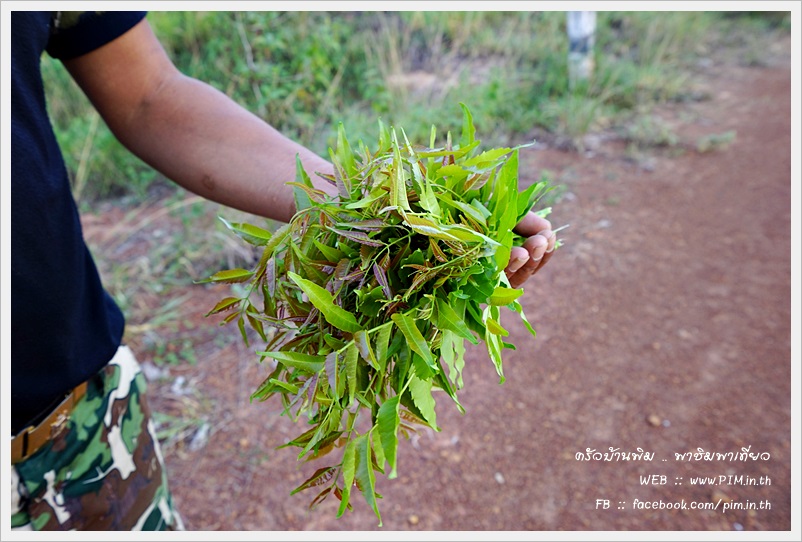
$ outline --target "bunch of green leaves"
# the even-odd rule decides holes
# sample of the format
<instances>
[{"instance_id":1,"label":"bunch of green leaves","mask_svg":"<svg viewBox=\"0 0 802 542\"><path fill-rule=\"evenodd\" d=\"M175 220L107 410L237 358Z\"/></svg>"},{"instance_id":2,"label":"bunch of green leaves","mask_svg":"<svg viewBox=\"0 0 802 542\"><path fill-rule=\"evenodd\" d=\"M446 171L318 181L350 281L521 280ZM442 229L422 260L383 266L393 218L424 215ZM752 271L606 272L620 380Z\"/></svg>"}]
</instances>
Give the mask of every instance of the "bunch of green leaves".
<instances>
[{"instance_id":1,"label":"bunch of green leaves","mask_svg":"<svg viewBox=\"0 0 802 542\"><path fill-rule=\"evenodd\" d=\"M501 308L511 308L534 336L518 299L524 290L511 288L504 271L518 236L511 230L549 188L545 180L518 191L518 148L498 148L480 152L470 111L463 105L462 135L457 145L448 133L444 146L435 147L436 129L432 127L429 146L412 146L404 133L379 123L378 147L372 152L361 140L356 149L349 144L343 126L339 127L336 150L329 150L335 173L328 178L339 194L334 198L315 188L300 163L294 189L297 211L291 221L273 233L246 223L225 223L245 241L264 248L255 269L231 269L216 273L208 281L246 284L243 295L223 298L208 314L228 312L222 323L237 321L246 343L248 325L267 343L260 359L272 358L277 365L250 397L260 401L279 395L286 414L295 420L304 417L310 428L285 444L300 448L299 459L320 460L334 449L341 449L340 459L320 468L292 492L316 489L311 508L333 494L340 502L338 517L350 508L351 489L357 487L380 520L375 481L376 473L396 477L399 434L407 436L417 423L438 430L433 392L440 389L464 412L456 394L463 384L465 341L484 344L502 382L502 349L515 347L504 340L508 333L501 323Z\"/></svg>"}]
</instances>

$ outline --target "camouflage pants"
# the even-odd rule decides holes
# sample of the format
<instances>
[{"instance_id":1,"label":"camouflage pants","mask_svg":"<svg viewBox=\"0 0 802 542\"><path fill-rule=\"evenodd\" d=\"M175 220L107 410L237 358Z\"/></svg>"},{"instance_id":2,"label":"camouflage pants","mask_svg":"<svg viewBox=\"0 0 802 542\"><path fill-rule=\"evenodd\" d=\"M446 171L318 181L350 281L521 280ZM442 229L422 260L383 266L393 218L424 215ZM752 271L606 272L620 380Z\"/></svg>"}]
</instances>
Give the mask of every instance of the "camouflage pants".
<instances>
[{"instance_id":1,"label":"camouflage pants","mask_svg":"<svg viewBox=\"0 0 802 542\"><path fill-rule=\"evenodd\" d=\"M144 375L129 348L122 346L109 364L89 382L85 396L77 403L64 430L30 457L12 466L11 529L44 530L183 530L181 519L173 508L160 448L156 438L145 393L146 384Z\"/></svg>"}]
</instances>

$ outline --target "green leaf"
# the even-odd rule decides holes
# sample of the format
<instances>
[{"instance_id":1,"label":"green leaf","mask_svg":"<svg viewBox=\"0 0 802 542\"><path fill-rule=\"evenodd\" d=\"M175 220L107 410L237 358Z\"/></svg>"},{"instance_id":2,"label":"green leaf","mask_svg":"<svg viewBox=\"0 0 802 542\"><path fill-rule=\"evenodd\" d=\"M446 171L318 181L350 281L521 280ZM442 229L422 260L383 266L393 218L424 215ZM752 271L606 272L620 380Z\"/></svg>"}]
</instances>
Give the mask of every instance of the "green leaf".
<instances>
[{"instance_id":1,"label":"green leaf","mask_svg":"<svg viewBox=\"0 0 802 542\"><path fill-rule=\"evenodd\" d=\"M251 327L253 329L258 333L260 337L263 341L267 341L267 337L265 333L263 324L262 324L261 320L257 319L251 312L247 312L246 316Z\"/></svg>"},{"instance_id":2,"label":"green leaf","mask_svg":"<svg viewBox=\"0 0 802 542\"><path fill-rule=\"evenodd\" d=\"M536 332L535 330L526 317L522 305L518 301L514 301L512 304L513 309L518 313L521 319L532 336L536 338Z\"/></svg>"},{"instance_id":3,"label":"green leaf","mask_svg":"<svg viewBox=\"0 0 802 542\"><path fill-rule=\"evenodd\" d=\"M419 202L423 209L435 217L439 217L440 213L440 206L432 188L431 183L428 177L424 177L419 163L416 161L410 165L418 190Z\"/></svg>"},{"instance_id":4,"label":"green leaf","mask_svg":"<svg viewBox=\"0 0 802 542\"><path fill-rule=\"evenodd\" d=\"M349 178L353 177L357 171L354 154L347 139L345 131L344 124L341 122L338 123L337 146L337 156L339 159L340 164L344 169Z\"/></svg>"},{"instance_id":5,"label":"green leaf","mask_svg":"<svg viewBox=\"0 0 802 542\"><path fill-rule=\"evenodd\" d=\"M215 305L215 307L204 316L207 316L219 313L224 311L233 309L237 303L243 300L238 297L226 297Z\"/></svg>"},{"instance_id":6,"label":"green leaf","mask_svg":"<svg viewBox=\"0 0 802 542\"><path fill-rule=\"evenodd\" d=\"M489 299L490 304L499 306L504 305L508 305L520 297L524 293L523 289L516 289L500 286L495 288Z\"/></svg>"},{"instance_id":7,"label":"green leaf","mask_svg":"<svg viewBox=\"0 0 802 542\"><path fill-rule=\"evenodd\" d=\"M414 320L410 317L401 313L394 313L391 318L398 328L406 338L411 349L416 353L423 358L427 365L436 373L437 369L430 347L417 327Z\"/></svg>"},{"instance_id":8,"label":"green leaf","mask_svg":"<svg viewBox=\"0 0 802 542\"><path fill-rule=\"evenodd\" d=\"M423 416L426 421L432 429L439 431L436 422L435 401L432 395L432 382L429 380L423 380L413 373L409 380L409 390L415 405Z\"/></svg>"},{"instance_id":9,"label":"green leaf","mask_svg":"<svg viewBox=\"0 0 802 542\"><path fill-rule=\"evenodd\" d=\"M271 379L270 382L275 385L279 387L292 394L297 394L300 389L296 386L277 379Z\"/></svg>"},{"instance_id":10,"label":"green leaf","mask_svg":"<svg viewBox=\"0 0 802 542\"><path fill-rule=\"evenodd\" d=\"M498 242L483 234L467 227L459 225L451 225L446 227L446 232L464 242L483 243L488 247L492 248L500 246Z\"/></svg>"},{"instance_id":11,"label":"green leaf","mask_svg":"<svg viewBox=\"0 0 802 542\"><path fill-rule=\"evenodd\" d=\"M508 206L502 215L499 221L498 240L504 249L510 249L514 242L516 235L513 231L517 224L515 221L514 201L509 201ZM506 268L509 261L509 255L507 254L505 258L497 263L498 267L502 269Z\"/></svg>"},{"instance_id":12,"label":"green leaf","mask_svg":"<svg viewBox=\"0 0 802 542\"><path fill-rule=\"evenodd\" d=\"M307 445L314 437L314 436L320 432L321 426L316 425L292 440L285 443L277 448L280 449L292 446L301 447Z\"/></svg>"},{"instance_id":13,"label":"green leaf","mask_svg":"<svg viewBox=\"0 0 802 542\"><path fill-rule=\"evenodd\" d=\"M384 246L383 242L370 238L365 232L357 231L342 230L331 227L328 227L328 229L342 236L361 244L376 247Z\"/></svg>"},{"instance_id":14,"label":"green leaf","mask_svg":"<svg viewBox=\"0 0 802 542\"><path fill-rule=\"evenodd\" d=\"M432 149L417 151L416 153L419 158L454 156L455 160L464 156L479 146L481 142L479 140L475 140L470 144L466 146L462 146L458 149L451 150L445 149Z\"/></svg>"},{"instance_id":15,"label":"green leaf","mask_svg":"<svg viewBox=\"0 0 802 542\"><path fill-rule=\"evenodd\" d=\"M394 396L381 404L378 411L377 424L379 434L385 457L390 466L391 471L388 477L393 480L397 475L396 465L397 447L398 445L397 432L400 421L399 412L399 406L400 396Z\"/></svg>"},{"instance_id":16,"label":"green leaf","mask_svg":"<svg viewBox=\"0 0 802 542\"><path fill-rule=\"evenodd\" d=\"M330 160L334 169L334 174L335 184L337 188L339 198L343 201L348 201L351 197L350 188L351 190L350 180L343 166L340 158L336 155L334 150L330 148L329 151Z\"/></svg>"},{"instance_id":17,"label":"green leaf","mask_svg":"<svg viewBox=\"0 0 802 542\"><path fill-rule=\"evenodd\" d=\"M324 341L331 349L335 350L339 350L343 349L348 342L335 337L329 333L326 333L323 337Z\"/></svg>"},{"instance_id":18,"label":"green leaf","mask_svg":"<svg viewBox=\"0 0 802 542\"><path fill-rule=\"evenodd\" d=\"M282 226L275 232L270 240L264 248L261 260L265 263L272 255L275 250L290 234L292 226L292 222Z\"/></svg>"},{"instance_id":19,"label":"green leaf","mask_svg":"<svg viewBox=\"0 0 802 542\"><path fill-rule=\"evenodd\" d=\"M404 214L404 222L416 233L441 239L453 241L457 241L457 238L446 231L445 227L429 219L409 214Z\"/></svg>"},{"instance_id":20,"label":"green leaf","mask_svg":"<svg viewBox=\"0 0 802 542\"><path fill-rule=\"evenodd\" d=\"M529 212L546 190L548 182L544 180L533 184L519 194L517 209L517 218L516 223L518 222Z\"/></svg>"},{"instance_id":21,"label":"green leaf","mask_svg":"<svg viewBox=\"0 0 802 542\"><path fill-rule=\"evenodd\" d=\"M239 283L244 282L251 278L255 273L252 271L240 268L236 268L234 269L221 271L216 273L207 279L199 281L199 283L217 282L220 283Z\"/></svg>"},{"instance_id":22,"label":"green leaf","mask_svg":"<svg viewBox=\"0 0 802 542\"><path fill-rule=\"evenodd\" d=\"M437 323L439 327L449 330L462 337L474 344L478 344L478 340L469 330L463 318L454 311L444 299L437 298L436 307L437 305Z\"/></svg>"},{"instance_id":23,"label":"green leaf","mask_svg":"<svg viewBox=\"0 0 802 542\"><path fill-rule=\"evenodd\" d=\"M239 237L248 243L255 246L263 246L267 244L272 237L272 233L259 227L245 223L230 223L222 217L219 218L225 226Z\"/></svg>"},{"instance_id":24,"label":"green leaf","mask_svg":"<svg viewBox=\"0 0 802 542\"><path fill-rule=\"evenodd\" d=\"M518 154L516 150L500 172L498 186L498 205L503 205L503 211L498 222L498 232L506 232L512 230L517 224L517 197L518 199L517 184Z\"/></svg>"},{"instance_id":25,"label":"green leaf","mask_svg":"<svg viewBox=\"0 0 802 542\"><path fill-rule=\"evenodd\" d=\"M368 334L365 330L359 330L354 335L354 342L362 358L375 369L379 369L375 355L371 346Z\"/></svg>"},{"instance_id":26,"label":"green leaf","mask_svg":"<svg viewBox=\"0 0 802 542\"><path fill-rule=\"evenodd\" d=\"M369 286L363 288L355 291L357 298L355 312L360 313L371 318L378 316L382 308L382 301L385 299L381 285L365 291ZM377 267L374 265L374 269Z\"/></svg>"},{"instance_id":27,"label":"green leaf","mask_svg":"<svg viewBox=\"0 0 802 542\"><path fill-rule=\"evenodd\" d=\"M385 473L384 467L386 463L386 460L380 434L378 431L372 430L370 432L370 439L372 443L372 448L375 459L375 466L377 471L383 474ZM377 413L376 405L373 403L372 408L373 412ZM374 428L378 426L375 424Z\"/></svg>"},{"instance_id":28,"label":"green leaf","mask_svg":"<svg viewBox=\"0 0 802 542\"><path fill-rule=\"evenodd\" d=\"M325 203L329 196L325 191L307 186L305 184L297 182L287 182L285 184L293 187L296 206L305 204L303 198L305 196L308 202L307 207L302 207L299 211L313 206L311 202L315 202L317 206L325 209L326 207Z\"/></svg>"},{"instance_id":29,"label":"green leaf","mask_svg":"<svg viewBox=\"0 0 802 542\"><path fill-rule=\"evenodd\" d=\"M334 304L333 297L329 292L311 281L302 278L295 273L290 271L287 274L301 289L308 297L310 301L323 315L328 323L343 331L353 333L362 329L356 320L355 316L351 313Z\"/></svg>"},{"instance_id":30,"label":"green leaf","mask_svg":"<svg viewBox=\"0 0 802 542\"><path fill-rule=\"evenodd\" d=\"M443 329L441 338L440 349L440 356L448 369L448 377L452 382L456 382L457 375L456 373L454 349L453 344L455 333L447 329Z\"/></svg>"},{"instance_id":31,"label":"green leaf","mask_svg":"<svg viewBox=\"0 0 802 542\"><path fill-rule=\"evenodd\" d=\"M437 177L456 177L452 181L456 180L460 180L467 177L469 172L463 168L460 164L449 164L440 167L437 171Z\"/></svg>"},{"instance_id":32,"label":"green leaf","mask_svg":"<svg viewBox=\"0 0 802 542\"><path fill-rule=\"evenodd\" d=\"M240 313L237 324L242 338L245 345L249 347L249 342L247 334L245 327L245 320Z\"/></svg>"},{"instance_id":33,"label":"green leaf","mask_svg":"<svg viewBox=\"0 0 802 542\"><path fill-rule=\"evenodd\" d=\"M392 137L389 128L383 123L381 119L378 119L379 131L379 140L378 144L379 148L379 152L385 152L391 148L392 142Z\"/></svg>"},{"instance_id":34,"label":"green leaf","mask_svg":"<svg viewBox=\"0 0 802 542\"><path fill-rule=\"evenodd\" d=\"M440 354L449 371L448 377L454 384L457 389L461 389L463 386L462 371L464 367L464 340L456 336L454 332L447 329L442 333Z\"/></svg>"},{"instance_id":35,"label":"green leaf","mask_svg":"<svg viewBox=\"0 0 802 542\"><path fill-rule=\"evenodd\" d=\"M379 199L388 193L379 186L371 191L368 195L361 199L351 203L349 203L344 207L350 210L363 208L368 206L375 201Z\"/></svg>"},{"instance_id":36,"label":"green leaf","mask_svg":"<svg viewBox=\"0 0 802 542\"><path fill-rule=\"evenodd\" d=\"M256 352L260 355L272 358L286 366L298 369L310 373L316 373L324 368L325 360L325 356L306 354L298 352L288 351L269 351L265 352Z\"/></svg>"},{"instance_id":37,"label":"green leaf","mask_svg":"<svg viewBox=\"0 0 802 542\"><path fill-rule=\"evenodd\" d=\"M326 413L327 421L326 427L328 432L342 434L342 431L340 427L342 420L342 416L344 412L344 409L340 407L338 403L328 403L331 405ZM327 408L324 405L321 410Z\"/></svg>"},{"instance_id":38,"label":"green leaf","mask_svg":"<svg viewBox=\"0 0 802 542\"><path fill-rule=\"evenodd\" d=\"M355 477L359 485L361 491L366 501L373 510L379 520L379 526L382 526L381 518L376 500L375 483L375 477L371 452L371 448L367 433L355 438L356 456L356 468Z\"/></svg>"},{"instance_id":39,"label":"green leaf","mask_svg":"<svg viewBox=\"0 0 802 542\"><path fill-rule=\"evenodd\" d=\"M393 160L394 172L391 178L390 191L390 201L391 205L396 207L401 210L410 210L407 194L406 177L395 133L393 130L393 141L394 149Z\"/></svg>"},{"instance_id":40,"label":"green leaf","mask_svg":"<svg viewBox=\"0 0 802 542\"><path fill-rule=\"evenodd\" d=\"M463 113L463 121L461 138L460 143L460 148L469 146L475 141L475 128L472 115L468 108L464 103L460 103Z\"/></svg>"},{"instance_id":41,"label":"green leaf","mask_svg":"<svg viewBox=\"0 0 802 542\"><path fill-rule=\"evenodd\" d=\"M469 159L462 163L463 167L472 171L476 170L477 172L486 171L501 164L503 157L514 150L510 148L496 148L481 153Z\"/></svg>"},{"instance_id":42,"label":"green leaf","mask_svg":"<svg viewBox=\"0 0 802 542\"><path fill-rule=\"evenodd\" d=\"M337 223L337 228L345 228L362 230L367 231L380 231L387 225L382 219L376 218L351 221Z\"/></svg>"},{"instance_id":43,"label":"green leaf","mask_svg":"<svg viewBox=\"0 0 802 542\"><path fill-rule=\"evenodd\" d=\"M440 206L431 185L427 180L420 195L420 205L434 217L440 217ZM418 165L414 163L413 167L418 169Z\"/></svg>"},{"instance_id":44,"label":"green leaf","mask_svg":"<svg viewBox=\"0 0 802 542\"><path fill-rule=\"evenodd\" d=\"M254 399L263 401L270 397L274 391L275 385L270 381L279 376L284 368L280 365L279 364L251 395L250 398L251 403Z\"/></svg>"},{"instance_id":45,"label":"green leaf","mask_svg":"<svg viewBox=\"0 0 802 542\"><path fill-rule=\"evenodd\" d=\"M453 241L470 242L474 243L483 242L490 246L498 246L499 243L479 232L460 225L444 225L426 218L406 213L403 214L404 221L415 233L449 241Z\"/></svg>"},{"instance_id":46,"label":"green leaf","mask_svg":"<svg viewBox=\"0 0 802 542\"><path fill-rule=\"evenodd\" d=\"M464 414L465 410L459 401L455 390L445 375L441 365L439 374L434 375L432 382L433 382L433 387L436 386L443 390L453 401L461 413Z\"/></svg>"},{"instance_id":47,"label":"green leaf","mask_svg":"<svg viewBox=\"0 0 802 542\"><path fill-rule=\"evenodd\" d=\"M388 359L388 351L389 343L392 331L392 325L384 325L379 328L377 334L375 341L375 352L377 364L379 365L379 370L383 372L385 371Z\"/></svg>"},{"instance_id":48,"label":"green leaf","mask_svg":"<svg viewBox=\"0 0 802 542\"><path fill-rule=\"evenodd\" d=\"M486 339L486 344L489 355L493 363L500 378L500 384L505 382L503 371L501 352L502 348L502 342L499 336L488 333Z\"/></svg>"},{"instance_id":49,"label":"green leaf","mask_svg":"<svg viewBox=\"0 0 802 542\"><path fill-rule=\"evenodd\" d=\"M337 362L338 354L337 352L330 352L325 357L324 367L327 380L334 400L339 400L338 385L338 366Z\"/></svg>"},{"instance_id":50,"label":"green leaf","mask_svg":"<svg viewBox=\"0 0 802 542\"><path fill-rule=\"evenodd\" d=\"M418 375L418 377L424 380L432 379L435 373L435 369L427 364L422 357L413 352L411 355L412 357L412 364L414 372ZM435 364L437 361L435 358Z\"/></svg>"},{"instance_id":51,"label":"green leaf","mask_svg":"<svg viewBox=\"0 0 802 542\"><path fill-rule=\"evenodd\" d=\"M462 201L454 200L445 195L442 199L446 204L461 211L486 228L486 219L482 212L476 207L463 202Z\"/></svg>"},{"instance_id":52,"label":"green leaf","mask_svg":"<svg viewBox=\"0 0 802 542\"><path fill-rule=\"evenodd\" d=\"M248 322L268 345L259 354L272 357L278 364L251 397L260 401L279 394L284 413L313 427L295 440L300 460L317 460L343 441L342 460L338 466L319 469L294 491L316 487L312 507L333 493L340 501L338 516L352 509L350 501L355 484L378 517L375 472L397 478L399 433L412 418L437 430L435 391L444 391L462 412L456 393L463 385L466 341L486 343L489 356L503 383L501 351L515 346L504 338L514 336L501 326L500 306L516 311L533 335L519 302L523 290L512 288L504 273L513 244L523 240L512 231L548 188L543 182L518 191L518 147L481 150L469 107L462 103L462 135L457 143L447 130L444 145L438 145L433 125L426 149L412 143L400 127L391 130L379 121L379 148L374 151L362 142L352 148L340 123L336 136L337 149L329 149L334 174L321 174L338 189L338 200L315 188L296 156L297 181L290 182L299 212L275 233L242 223L223 223L244 241L263 248L260 261L251 271L233 270L215 276L218 282L243 281L248 287L224 298L210 311L238 324L245 340ZM263 310L253 305L258 297L264 301ZM264 333L272 325L276 332Z\"/></svg>"},{"instance_id":53,"label":"green leaf","mask_svg":"<svg viewBox=\"0 0 802 542\"><path fill-rule=\"evenodd\" d=\"M327 429L324 424L317 425L317 427L312 436L308 441L303 448L301 452L298 456L299 459L315 448L323 440L324 440L328 433Z\"/></svg>"},{"instance_id":54,"label":"green leaf","mask_svg":"<svg viewBox=\"0 0 802 542\"><path fill-rule=\"evenodd\" d=\"M501 336L508 336L509 332L500 325L494 318L488 317L485 322L487 327L488 331L494 335Z\"/></svg>"},{"instance_id":55,"label":"green leaf","mask_svg":"<svg viewBox=\"0 0 802 542\"><path fill-rule=\"evenodd\" d=\"M349 504L350 492L354 482L356 467L356 445L355 440L349 440L344 451L341 465L342 467L343 485L341 503L336 517L341 517L345 511Z\"/></svg>"},{"instance_id":56,"label":"green leaf","mask_svg":"<svg viewBox=\"0 0 802 542\"><path fill-rule=\"evenodd\" d=\"M493 362L500 379L500 383L504 383L505 379L503 373L501 351L503 347L501 336L506 336L508 333L498 324L497 320L500 316L500 312L498 306L487 306L483 313L483 318L487 326L485 336L485 341L489 356Z\"/></svg>"},{"instance_id":57,"label":"green leaf","mask_svg":"<svg viewBox=\"0 0 802 542\"><path fill-rule=\"evenodd\" d=\"M512 230L508 230L499 236L501 246L497 248L494 256L496 263L497 269L506 269L509 263L511 255L511 251L515 238L516 234L514 234Z\"/></svg>"},{"instance_id":58,"label":"green leaf","mask_svg":"<svg viewBox=\"0 0 802 542\"><path fill-rule=\"evenodd\" d=\"M392 290L390 286L388 278L385 271L382 267L375 263L373 263L372 270L374 275L377 281L381 287L381 290L387 300L392 298Z\"/></svg>"},{"instance_id":59,"label":"green leaf","mask_svg":"<svg viewBox=\"0 0 802 542\"><path fill-rule=\"evenodd\" d=\"M355 394L358 390L357 370L358 352L354 342L351 342L346 349L344 357L346 375L346 379L349 397L349 405L353 402Z\"/></svg>"},{"instance_id":60,"label":"green leaf","mask_svg":"<svg viewBox=\"0 0 802 542\"><path fill-rule=\"evenodd\" d=\"M463 384L462 374L465 364L465 346L463 340L454 340L453 344L455 352L455 368L457 372L457 379L455 384L458 388L462 388Z\"/></svg>"},{"instance_id":61,"label":"green leaf","mask_svg":"<svg viewBox=\"0 0 802 542\"><path fill-rule=\"evenodd\" d=\"M328 261L335 264L341 260L344 256L343 252L338 249L334 247L329 246L322 243L317 239L313 239L314 244Z\"/></svg>"},{"instance_id":62,"label":"green leaf","mask_svg":"<svg viewBox=\"0 0 802 542\"><path fill-rule=\"evenodd\" d=\"M463 293L467 294L471 299L477 303L486 303L493 293L495 288L492 283L486 280L481 280L486 277L480 275L479 278L472 278L473 280L462 287Z\"/></svg>"},{"instance_id":63,"label":"green leaf","mask_svg":"<svg viewBox=\"0 0 802 542\"><path fill-rule=\"evenodd\" d=\"M312 190L313 186L311 180L303 167L300 157L300 155L296 154L296 180L301 186L293 186L293 192L296 211L300 211L311 206L311 201L308 192L302 189L303 185Z\"/></svg>"}]
</instances>

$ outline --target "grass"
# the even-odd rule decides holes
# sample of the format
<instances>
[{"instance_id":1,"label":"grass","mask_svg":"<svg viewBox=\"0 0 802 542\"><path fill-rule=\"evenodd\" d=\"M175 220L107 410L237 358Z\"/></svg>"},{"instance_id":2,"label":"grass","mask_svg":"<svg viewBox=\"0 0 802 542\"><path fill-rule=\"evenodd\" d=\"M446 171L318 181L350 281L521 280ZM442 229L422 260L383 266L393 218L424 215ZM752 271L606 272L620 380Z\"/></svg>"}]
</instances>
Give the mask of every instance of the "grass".
<instances>
[{"instance_id":1,"label":"grass","mask_svg":"<svg viewBox=\"0 0 802 542\"><path fill-rule=\"evenodd\" d=\"M402 125L412 138L427 138L430 125L459 126L461 112L456 103L467 102L488 145L517 143L537 132L579 140L585 133L605 127L632 108L681 97L688 86L687 66L706 51L714 40L709 30L723 18L706 12L682 13L598 13L596 42L596 74L589 84L569 89L566 58L565 12L154 12L148 18L172 59L184 73L206 81L320 155L327 156L339 121L343 121L353 139L373 137L378 116L386 123ZM59 63L45 56L42 65L57 137L62 145L78 198L89 202L127 194L142 200L159 176L118 144ZM759 16L744 21L727 19L725 23L747 25L753 34L771 31L770 24L758 28Z\"/></svg>"},{"instance_id":2,"label":"grass","mask_svg":"<svg viewBox=\"0 0 802 542\"><path fill-rule=\"evenodd\" d=\"M648 109L649 105L693 97L693 63L721 43L744 43L742 63L761 66L760 45L767 35L790 31L790 17L775 13L645 12L598 12L594 79L570 89L567 70L567 42L564 12L152 12L148 18L172 59L184 73L206 81L293 138L325 157L334 142L337 122L343 121L352 139L373 138L378 116L386 123L403 126L411 138L427 140L430 125L459 126L461 112L456 103L467 103L488 146L515 144L534 136L566 138L580 148L583 135L632 118L631 111ZM142 200L161 177L118 144L59 63L44 56L43 67L56 134L63 149L78 199L90 202L126 194Z\"/></svg>"},{"instance_id":3,"label":"grass","mask_svg":"<svg viewBox=\"0 0 802 542\"><path fill-rule=\"evenodd\" d=\"M404 127L411 140L428 140L430 126L461 126L460 101L468 104L486 146L518 144L534 137L567 141L580 151L586 134L613 127L640 149L673 145L675 134L651 114L652 107L667 102L701 98L693 85L695 64L719 45L742 45L741 64L763 66L762 45L769 37L790 32L790 18L781 14L720 14L705 12L650 13L646 12L598 13L594 77L582 85L568 85L565 12L152 12L148 18L170 56L182 72L208 82L291 137L325 157L334 142L337 122L343 121L352 140L374 138L377 118ZM194 197L168 183L119 144L61 65L45 55L41 61L55 132L62 148L81 210L88 211L109 198L128 209L128 215L113 228L89 239L108 287L129 319L129 334L161 363L191 362L195 354L185 341L195 332L181 325L182 303L171 303L182 287L221 268L231 268L251 258L215 218L220 213L231 219L236 213ZM700 151L728 144L730 133L698 142ZM153 315L153 299L162 302ZM139 241L139 250L124 250Z\"/></svg>"}]
</instances>

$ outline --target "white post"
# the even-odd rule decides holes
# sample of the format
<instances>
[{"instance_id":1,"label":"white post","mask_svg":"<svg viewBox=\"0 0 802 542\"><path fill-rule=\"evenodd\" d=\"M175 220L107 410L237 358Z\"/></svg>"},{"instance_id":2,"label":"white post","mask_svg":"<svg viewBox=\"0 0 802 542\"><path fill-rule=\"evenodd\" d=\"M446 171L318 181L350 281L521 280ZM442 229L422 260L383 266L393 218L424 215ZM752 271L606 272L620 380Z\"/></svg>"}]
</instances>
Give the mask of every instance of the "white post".
<instances>
[{"instance_id":1,"label":"white post","mask_svg":"<svg viewBox=\"0 0 802 542\"><path fill-rule=\"evenodd\" d=\"M588 79L592 74L594 67L593 50L595 41L596 11L573 11L567 13L567 32L569 40L568 66L569 70L569 81L572 88L577 81Z\"/></svg>"}]
</instances>

